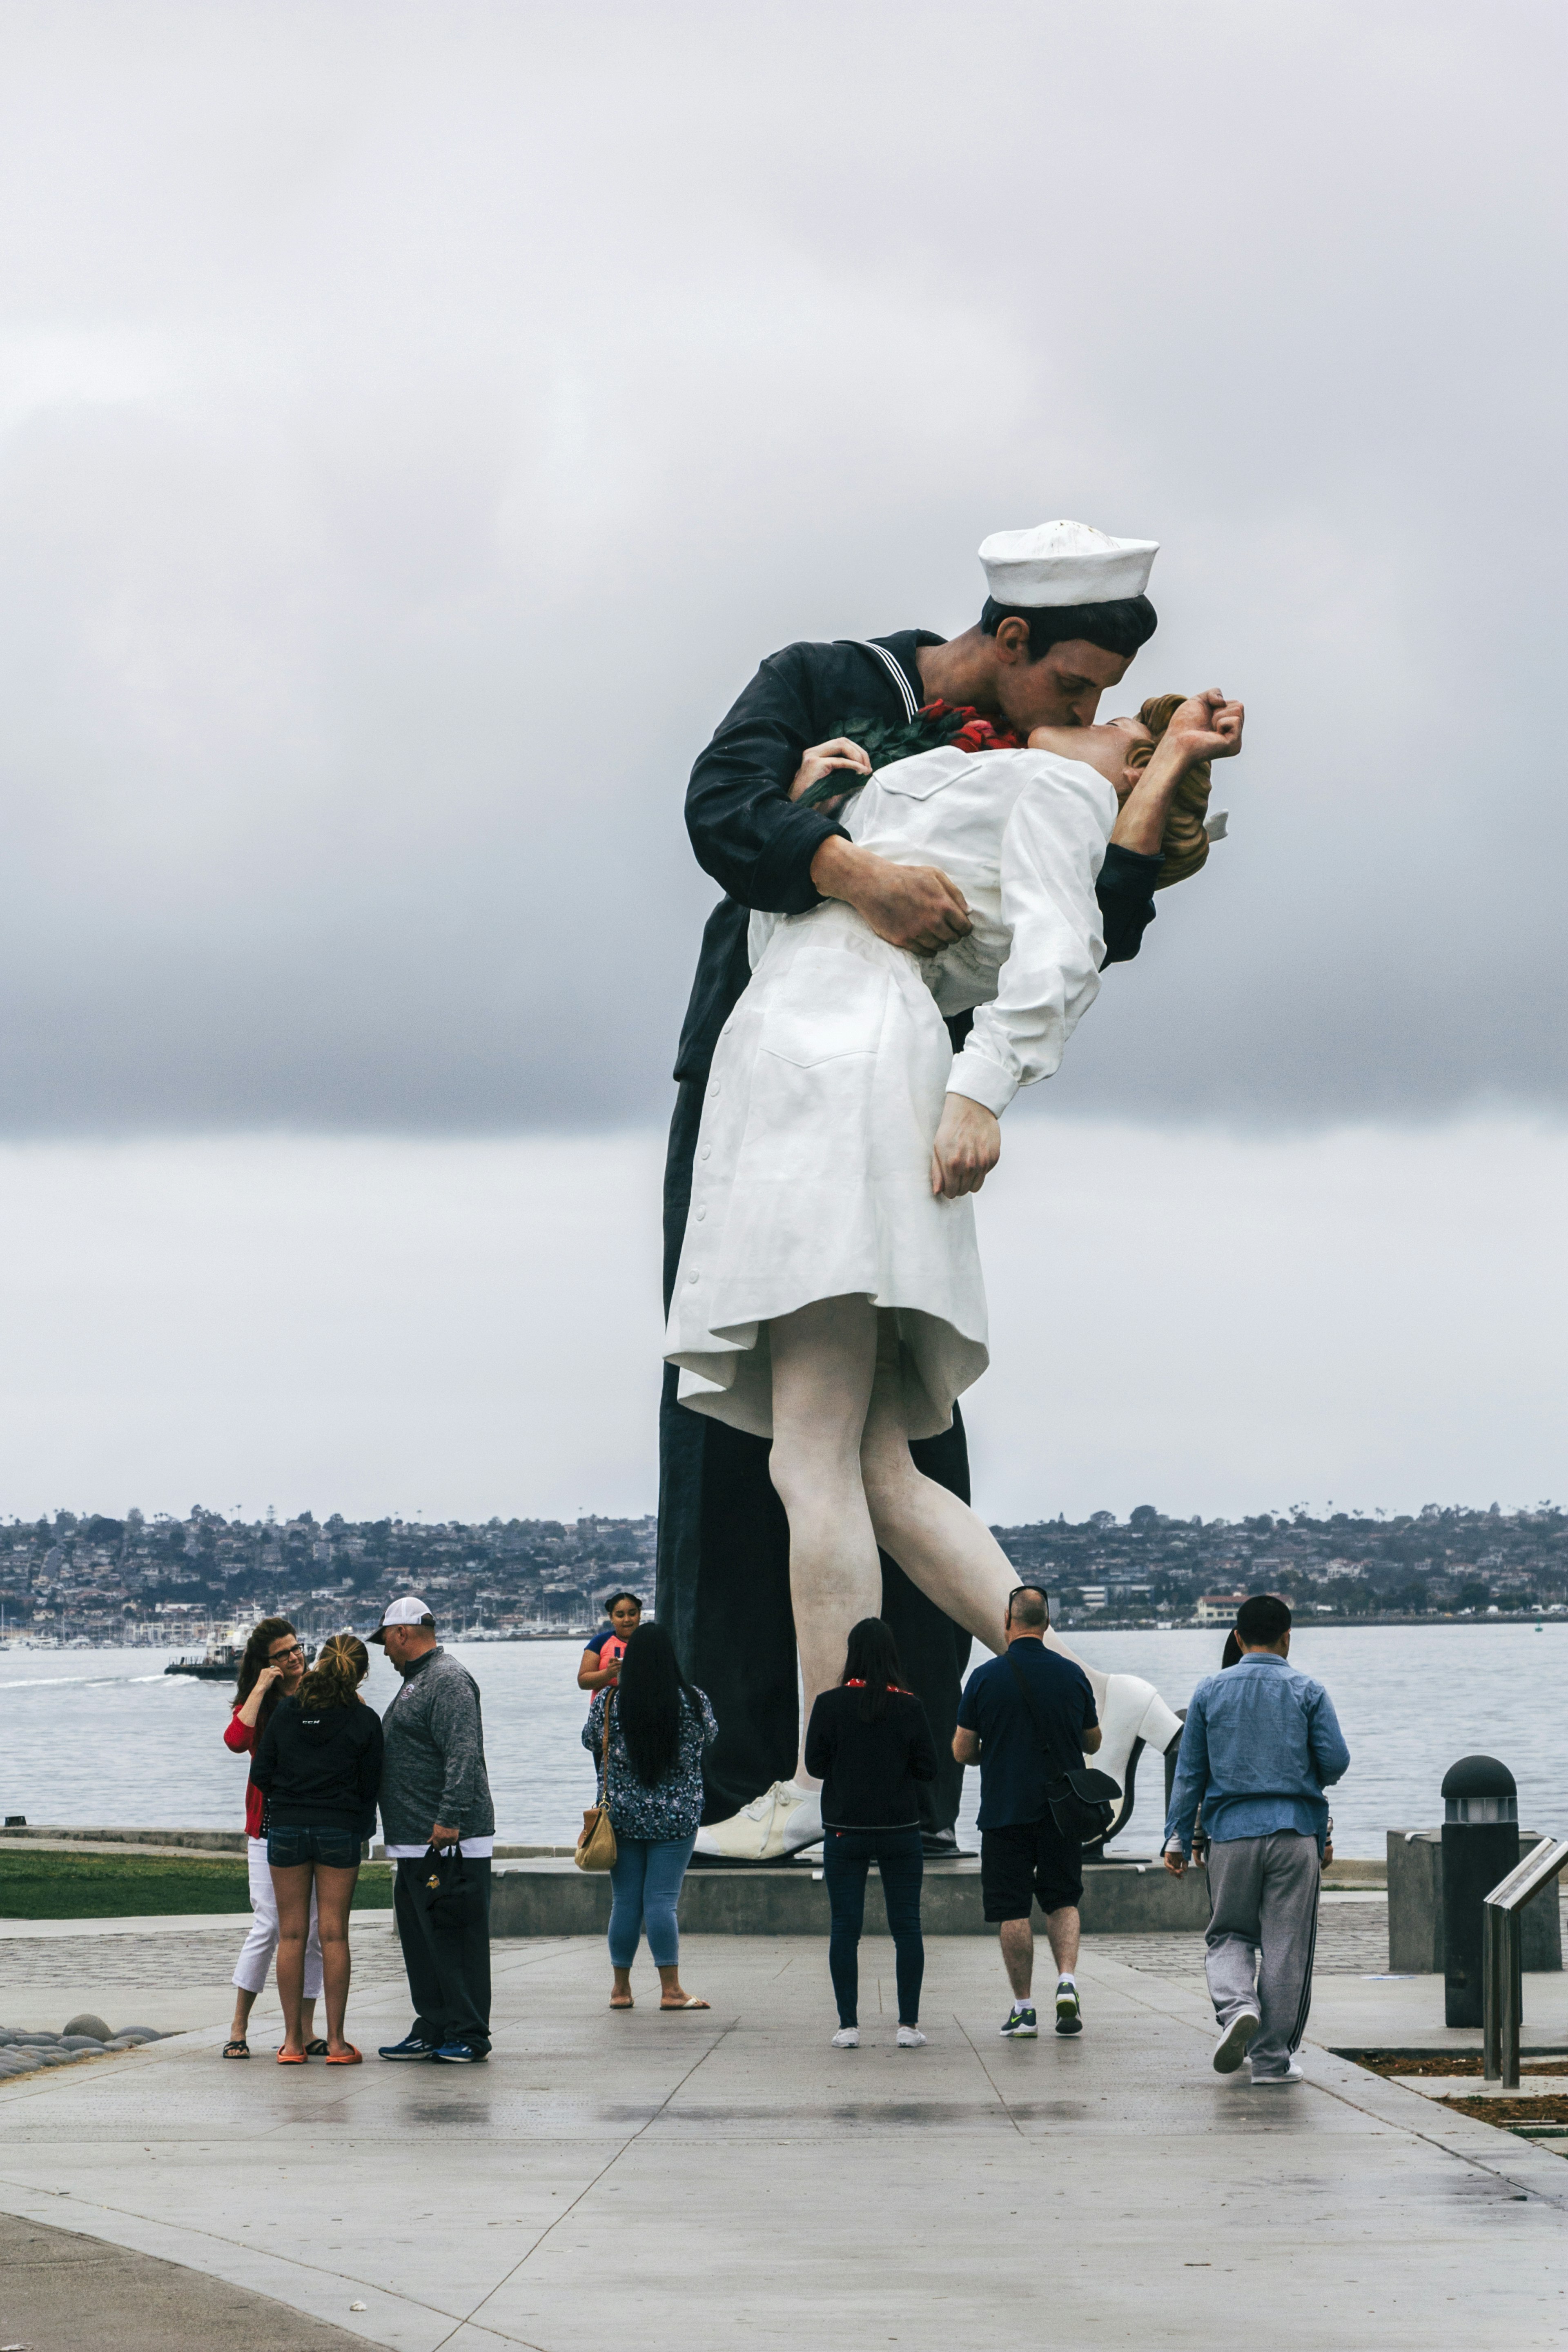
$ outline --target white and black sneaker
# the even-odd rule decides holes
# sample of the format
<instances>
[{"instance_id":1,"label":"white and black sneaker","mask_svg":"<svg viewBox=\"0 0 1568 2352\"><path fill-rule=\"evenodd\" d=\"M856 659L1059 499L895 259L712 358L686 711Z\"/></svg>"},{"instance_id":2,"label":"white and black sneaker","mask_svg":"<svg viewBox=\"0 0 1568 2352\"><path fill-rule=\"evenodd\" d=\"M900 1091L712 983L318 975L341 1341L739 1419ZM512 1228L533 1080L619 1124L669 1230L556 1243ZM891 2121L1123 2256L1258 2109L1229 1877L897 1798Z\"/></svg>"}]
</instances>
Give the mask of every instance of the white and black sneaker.
<instances>
[{"instance_id":1,"label":"white and black sneaker","mask_svg":"<svg viewBox=\"0 0 1568 2352\"><path fill-rule=\"evenodd\" d=\"M1082 2031L1081 2009L1076 1983L1072 1979L1063 1978L1058 1982L1055 1998L1056 2031L1058 2035L1075 2035Z\"/></svg>"},{"instance_id":2,"label":"white and black sneaker","mask_svg":"<svg viewBox=\"0 0 1568 2352\"><path fill-rule=\"evenodd\" d=\"M833 2034L831 2046L837 2049L855 2049L859 2047L860 2037L858 2026L842 2027Z\"/></svg>"},{"instance_id":3,"label":"white and black sneaker","mask_svg":"<svg viewBox=\"0 0 1568 2352\"><path fill-rule=\"evenodd\" d=\"M1260 2017L1257 2012L1243 2010L1221 2033L1213 2053L1212 2063L1215 2072L1227 2075L1237 2071L1246 2058L1251 2042L1260 2030Z\"/></svg>"},{"instance_id":4,"label":"white and black sneaker","mask_svg":"<svg viewBox=\"0 0 1568 2352\"><path fill-rule=\"evenodd\" d=\"M1001 2036L1016 2039L1032 2039L1039 2036L1036 2010L1027 2003L1015 2002L1010 2014L1000 2030Z\"/></svg>"},{"instance_id":5,"label":"white and black sneaker","mask_svg":"<svg viewBox=\"0 0 1568 2352\"><path fill-rule=\"evenodd\" d=\"M926 2046L927 2037L918 2027L900 2023L897 2031L897 2047L901 2050L917 2048Z\"/></svg>"}]
</instances>

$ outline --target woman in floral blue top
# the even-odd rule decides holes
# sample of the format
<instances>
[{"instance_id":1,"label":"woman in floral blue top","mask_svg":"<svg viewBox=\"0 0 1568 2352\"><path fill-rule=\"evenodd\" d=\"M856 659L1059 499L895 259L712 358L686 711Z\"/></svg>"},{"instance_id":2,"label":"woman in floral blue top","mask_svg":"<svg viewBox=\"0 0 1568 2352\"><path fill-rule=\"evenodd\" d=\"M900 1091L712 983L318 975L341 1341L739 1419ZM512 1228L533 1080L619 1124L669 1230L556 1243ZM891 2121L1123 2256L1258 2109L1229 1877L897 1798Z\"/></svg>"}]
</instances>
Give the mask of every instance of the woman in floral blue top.
<instances>
[{"instance_id":1,"label":"woman in floral blue top","mask_svg":"<svg viewBox=\"0 0 1568 2352\"><path fill-rule=\"evenodd\" d=\"M618 1855L611 1874L613 1899L608 1937L613 1973L611 2009L632 2009L630 1972L644 1926L661 1982L661 2010L708 2009L709 2002L688 1994L679 1983L677 1906L704 1804L701 1755L718 1729L707 1695L686 1682L668 1635L658 1623L646 1623L631 1635L621 1661L617 1684L596 1693L581 1737L600 1765L600 1801L605 1801L604 1746L606 1706L611 1709L607 1802Z\"/></svg>"}]
</instances>

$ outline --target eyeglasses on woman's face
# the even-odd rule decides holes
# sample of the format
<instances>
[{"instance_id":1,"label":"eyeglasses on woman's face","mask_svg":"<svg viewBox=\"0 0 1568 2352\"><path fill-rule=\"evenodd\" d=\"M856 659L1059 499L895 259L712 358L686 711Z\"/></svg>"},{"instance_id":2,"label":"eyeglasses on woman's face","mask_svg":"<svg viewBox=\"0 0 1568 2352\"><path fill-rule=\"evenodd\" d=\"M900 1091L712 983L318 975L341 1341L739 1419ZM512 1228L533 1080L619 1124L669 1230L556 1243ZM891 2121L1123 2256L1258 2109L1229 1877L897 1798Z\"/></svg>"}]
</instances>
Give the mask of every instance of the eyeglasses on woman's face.
<instances>
[{"instance_id":1,"label":"eyeglasses on woman's face","mask_svg":"<svg viewBox=\"0 0 1568 2352\"><path fill-rule=\"evenodd\" d=\"M294 1656L303 1656L302 1646L297 1639L280 1647L273 1647L268 1654L268 1664L279 1665Z\"/></svg>"}]
</instances>

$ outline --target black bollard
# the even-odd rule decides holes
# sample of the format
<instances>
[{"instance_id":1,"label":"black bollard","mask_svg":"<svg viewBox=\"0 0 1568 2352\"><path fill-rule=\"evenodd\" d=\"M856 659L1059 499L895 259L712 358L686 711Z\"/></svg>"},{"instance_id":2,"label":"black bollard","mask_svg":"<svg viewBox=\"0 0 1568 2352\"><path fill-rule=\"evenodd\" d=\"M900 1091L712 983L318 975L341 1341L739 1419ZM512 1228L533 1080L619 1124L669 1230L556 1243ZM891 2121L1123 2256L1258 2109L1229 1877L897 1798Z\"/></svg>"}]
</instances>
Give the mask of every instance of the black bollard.
<instances>
[{"instance_id":1,"label":"black bollard","mask_svg":"<svg viewBox=\"0 0 1568 2352\"><path fill-rule=\"evenodd\" d=\"M1520 1848L1516 1782L1507 1767L1489 1757L1472 1756L1458 1760L1444 1778L1445 1821L1442 1832L1445 1999L1446 2025L1479 2028L1483 2021L1482 1997L1483 1903L1487 1895L1519 1864Z\"/></svg>"}]
</instances>

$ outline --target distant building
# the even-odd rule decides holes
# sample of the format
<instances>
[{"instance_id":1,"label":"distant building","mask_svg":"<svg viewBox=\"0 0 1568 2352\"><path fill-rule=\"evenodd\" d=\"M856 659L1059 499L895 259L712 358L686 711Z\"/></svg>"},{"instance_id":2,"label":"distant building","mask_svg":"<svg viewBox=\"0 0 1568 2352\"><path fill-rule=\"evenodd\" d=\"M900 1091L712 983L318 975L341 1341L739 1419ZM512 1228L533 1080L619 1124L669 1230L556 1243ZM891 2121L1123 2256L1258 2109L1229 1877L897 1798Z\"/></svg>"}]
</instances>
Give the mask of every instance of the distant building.
<instances>
[{"instance_id":1,"label":"distant building","mask_svg":"<svg viewBox=\"0 0 1568 2352\"><path fill-rule=\"evenodd\" d=\"M1228 1624L1233 1622L1237 1610L1247 1596L1240 1591L1227 1594L1208 1594L1198 1598L1194 1612L1195 1622L1200 1625Z\"/></svg>"}]
</instances>

